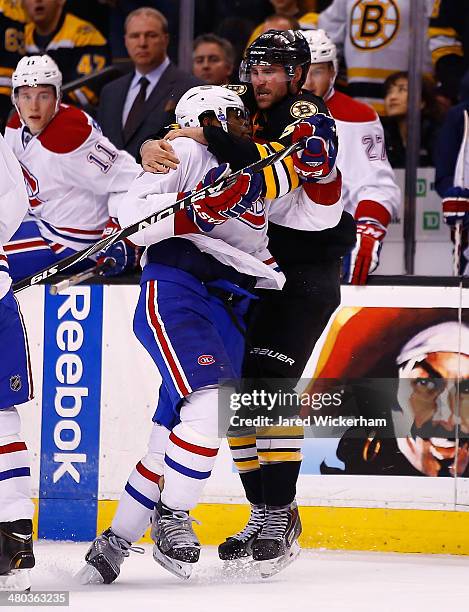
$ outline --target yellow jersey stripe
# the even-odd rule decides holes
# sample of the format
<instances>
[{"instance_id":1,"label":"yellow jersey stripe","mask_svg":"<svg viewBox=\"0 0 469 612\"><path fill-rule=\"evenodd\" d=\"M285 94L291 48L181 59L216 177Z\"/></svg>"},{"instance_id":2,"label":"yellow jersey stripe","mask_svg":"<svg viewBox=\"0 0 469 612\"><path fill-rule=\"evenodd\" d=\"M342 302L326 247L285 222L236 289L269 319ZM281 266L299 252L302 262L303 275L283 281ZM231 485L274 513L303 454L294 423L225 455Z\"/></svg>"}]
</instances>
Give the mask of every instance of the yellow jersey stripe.
<instances>
[{"instance_id":1,"label":"yellow jersey stripe","mask_svg":"<svg viewBox=\"0 0 469 612\"><path fill-rule=\"evenodd\" d=\"M260 469L260 465L258 460L256 458L255 460L244 462L240 462L234 461L236 467L239 472L244 472L253 471L257 469Z\"/></svg>"},{"instance_id":2,"label":"yellow jersey stripe","mask_svg":"<svg viewBox=\"0 0 469 612\"><path fill-rule=\"evenodd\" d=\"M229 437L227 438L230 448L235 448L241 446L247 446L251 445L256 446L256 439L255 435L251 435L253 436L241 437Z\"/></svg>"},{"instance_id":3,"label":"yellow jersey stripe","mask_svg":"<svg viewBox=\"0 0 469 612\"><path fill-rule=\"evenodd\" d=\"M273 170L272 165L263 170L264 179L265 187L265 197L268 199L274 199L277 195L277 188ZM256 143L261 159L264 159L270 154L266 147L262 145Z\"/></svg>"},{"instance_id":4,"label":"yellow jersey stripe","mask_svg":"<svg viewBox=\"0 0 469 612\"><path fill-rule=\"evenodd\" d=\"M259 451L258 454L260 463L265 464L283 462L298 462L302 460L302 454L300 451L290 452L263 451Z\"/></svg>"},{"instance_id":5,"label":"yellow jersey stripe","mask_svg":"<svg viewBox=\"0 0 469 612\"><path fill-rule=\"evenodd\" d=\"M271 426L269 427L262 427L258 428L257 433L257 438L282 438L295 437L302 438L304 433L304 428L300 426Z\"/></svg>"},{"instance_id":6,"label":"yellow jersey stripe","mask_svg":"<svg viewBox=\"0 0 469 612\"><path fill-rule=\"evenodd\" d=\"M458 36L456 30L450 27L428 27L428 38L432 38L440 36L448 37L458 39Z\"/></svg>"},{"instance_id":7,"label":"yellow jersey stripe","mask_svg":"<svg viewBox=\"0 0 469 612\"><path fill-rule=\"evenodd\" d=\"M395 69L370 68L360 68L351 68L347 69L347 75L352 78L359 77L368 77L384 79L395 72Z\"/></svg>"},{"instance_id":8,"label":"yellow jersey stripe","mask_svg":"<svg viewBox=\"0 0 469 612\"><path fill-rule=\"evenodd\" d=\"M440 47L434 50L431 55L433 64L435 64L441 58L447 55L455 55L463 57L463 51L461 47L457 45L453 45L455 46L450 46Z\"/></svg>"}]
</instances>

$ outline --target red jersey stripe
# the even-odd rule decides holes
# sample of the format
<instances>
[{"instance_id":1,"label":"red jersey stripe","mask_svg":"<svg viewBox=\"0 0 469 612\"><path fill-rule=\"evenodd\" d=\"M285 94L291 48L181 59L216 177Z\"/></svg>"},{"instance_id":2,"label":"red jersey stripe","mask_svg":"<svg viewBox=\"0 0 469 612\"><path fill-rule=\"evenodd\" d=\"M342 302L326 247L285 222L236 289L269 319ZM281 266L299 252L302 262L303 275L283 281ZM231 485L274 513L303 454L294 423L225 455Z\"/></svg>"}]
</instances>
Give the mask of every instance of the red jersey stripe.
<instances>
[{"instance_id":1,"label":"red jersey stripe","mask_svg":"<svg viewBox=\"0 0 469 612\"><path fill-rule=\"evenodd\" d=\"M157 316L155 302L155 281L150 281L148 284L148 309L150 316L151 324L155 332L158 342L166 360L168 366L174 378L176 386L183 397L187 396L191 391L186 385L183 378L180 373L178 365L169 347L169 345Z\"/></svg>"},{"instance_id":2,"label":"red jersey stripe","mask_svg":"<svg viewBox=\"0 0 469 612\"><path fill-rule=\"evenodd\" d=\"M172 432L170 435L169 440L181 448L190 452L208 457L213 457L217 455L219 449L214 449L203 447L193 444L187 442L181 439Z\"/></svg>"},{"instance_id":3,"label":"red jersey stripe","mask_svg":"<svg viewBox=\"0 0 469 612\"><path fill-rule=\"evenodd\" d=\"M136 470L144 477L153 482L157 484L159 484L159 483L161 476L151 471L144 466L140 461L136 466Z\"/></svg>"},{"instance_id":4,"label":"red jersey stripe","mask_svg":"<svg viewBox=\"0 0 469 612\"><path fill-rule=\"evenodd\" d=\"M2 446L0 446L0 454L4 454L27 450L27 445L23 442L15 442Z\"/></svg>"}]
</instances>

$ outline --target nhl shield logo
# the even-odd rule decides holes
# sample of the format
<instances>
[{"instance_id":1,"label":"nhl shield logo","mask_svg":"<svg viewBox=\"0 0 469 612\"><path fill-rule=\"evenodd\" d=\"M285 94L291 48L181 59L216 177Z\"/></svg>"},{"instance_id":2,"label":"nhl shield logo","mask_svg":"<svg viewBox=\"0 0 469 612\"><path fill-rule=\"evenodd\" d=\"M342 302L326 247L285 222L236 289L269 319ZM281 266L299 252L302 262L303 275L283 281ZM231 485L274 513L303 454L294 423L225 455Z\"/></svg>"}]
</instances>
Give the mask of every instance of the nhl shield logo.
<instances>
[{"instance_id":1,"label":"nhl shield logo","mask_svg":"<svg viewBox=\"0 0 469 612\"><path fill-rule=\"evenodd\" d=\"M10 389L15 392L19 392L22 387L22 385L21 376L17 374L10 377Z\"/></svg>"}]
</instances>

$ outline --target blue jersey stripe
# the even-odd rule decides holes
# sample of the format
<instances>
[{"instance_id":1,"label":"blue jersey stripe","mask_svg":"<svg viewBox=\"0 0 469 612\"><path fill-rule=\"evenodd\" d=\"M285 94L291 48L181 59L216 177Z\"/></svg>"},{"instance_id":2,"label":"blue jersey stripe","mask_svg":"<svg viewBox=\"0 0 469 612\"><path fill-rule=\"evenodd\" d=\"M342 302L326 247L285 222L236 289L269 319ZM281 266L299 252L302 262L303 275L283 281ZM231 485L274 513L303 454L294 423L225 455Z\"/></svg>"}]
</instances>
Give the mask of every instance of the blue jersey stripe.
<instances>
[{"instance_id":1,"label":"blue jersey stripe","mask_svg":"<svg viewBox=\"0 0 469 612\"><path fill-rule=\"evenodd\" d=\"M6 480L12 478L19 477L30 476L30 468L28 467L23 467L19 468L16 468L0 472L0 481Z\"/></svg>"},{"instance_id":2,"label":"blue jersey stripe","mask_svg":"<svg viewBox=\"0 0 469 612\"><path fill-rule=\"evenodd\" d=\"M176 471L186 476L199 480L208 479L211 473L212 472L202 472L191 469L184 466L173 460L165 454L165 463L170 467Z\"/></svg>"},{"instance_id":3,"label":"blue jersey stripe","mask_svg":"<svg viewBox=\"0 0 469 612\"><path fill-rule=\"evenodd\" d=\"M127 482L125 487L125 491L133 498L138 502L147 508L151 510L155 509L155 502L150 499L139 492Z\"/></svg>"},{"instance_id":4,"label":"blue jersey stripe","mask_svg":"<svg viewBox=\"0 0 469 612\"><path fill-rule=\"evenodd\" d=\"M101 238L98 236L95 238L81 238L77 237L72 234L62 233L48 223L43 220L41 221L51 233L57 236L62 239L66 239L66 240L83 244L87 246L93 244Z\"/></svg>"}]
</instances>

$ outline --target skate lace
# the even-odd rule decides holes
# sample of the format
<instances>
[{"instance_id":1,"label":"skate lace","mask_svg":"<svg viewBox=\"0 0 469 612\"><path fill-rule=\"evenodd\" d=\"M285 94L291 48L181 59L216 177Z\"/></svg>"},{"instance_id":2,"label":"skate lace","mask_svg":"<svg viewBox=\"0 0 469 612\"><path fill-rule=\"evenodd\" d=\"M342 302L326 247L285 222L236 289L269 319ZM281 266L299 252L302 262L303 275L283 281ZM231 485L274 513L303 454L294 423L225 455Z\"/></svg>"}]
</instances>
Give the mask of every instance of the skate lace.
<instances>
[{"instance_id":1,"label":"skate lace","mask_svg":"<svg viewBox=\"0 0 469 612\"><path fill-rule=\"evenodd\" d=\"M144 548L142 547L132 545L122 538L121 538L116 535L110 535L108 539L111 548L116 552L120 553L125 557L129 557L131 551L140 554L144 554Z\"/></svg>"},{"instance_id":2,"label":"skate lace","mask_svg":"<svg viewBox=\"0 0 469 612\"><path fill-rule=\"evenodd\" d=\"M161 528L166 537L174 548L182 548L189 545L198 544L198 541L193 530L193 523L200 524L200 521L191 516L187 512L181 511L173 511L171 514L162 516L161 519Z\"/></svg>"},{"instance_id":3,"label":"skate lace","mask_svg":"<svg viewBox=\"0 0 469 612\"><path fill-rule=\"evenodd\" d=\"M263 525L262 530L259 536L259 539L270 539L281 540L285 534L289 521L289 511L282 508L276 509L267 509L266 514L265 521Z\"/></svg>"},{"instance_id":4,"label":"skate lace","mask_svg":"<svg viewBox=\"0 0 469 612\"><path fill-rule=\"evenodd\" d=\"M262 506L251 506L251 512L249 520L244 529L239 532L232 537L243 542L249 540L252 536L257 534L262 528L264 523L265 513L265 508Z\"/></svg>"}]
</instances>

